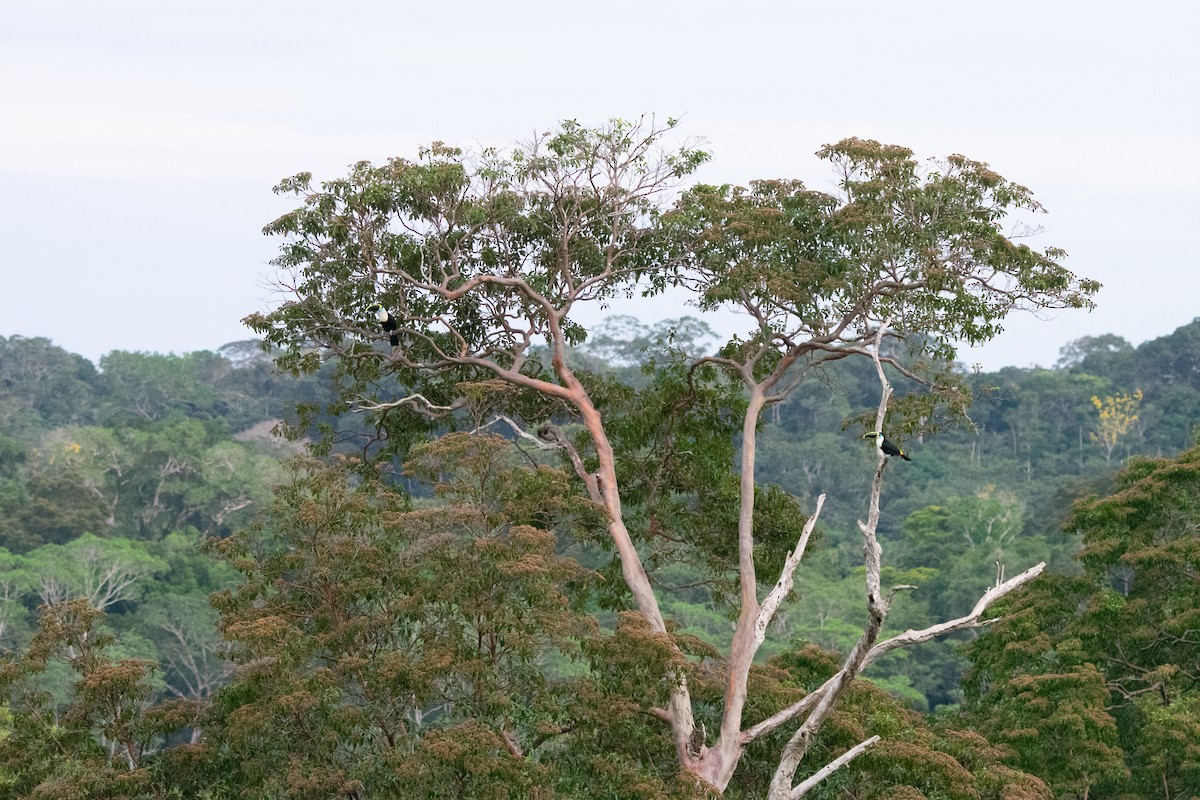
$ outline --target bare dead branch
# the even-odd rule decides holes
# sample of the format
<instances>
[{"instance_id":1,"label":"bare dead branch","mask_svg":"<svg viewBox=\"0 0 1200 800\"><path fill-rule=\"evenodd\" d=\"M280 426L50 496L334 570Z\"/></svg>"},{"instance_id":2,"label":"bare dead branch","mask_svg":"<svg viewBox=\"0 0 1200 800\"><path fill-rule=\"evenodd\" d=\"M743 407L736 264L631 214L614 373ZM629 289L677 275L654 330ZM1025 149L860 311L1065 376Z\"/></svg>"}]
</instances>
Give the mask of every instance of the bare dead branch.
<instances>
[{"instance_id":1,"label":"bare dead branch","mask_svg":"<svg viewBox=\"0 0 1200 800\"><path fill-rule=\"evenodd\" d=\"M917 631L910 630L875 645L864 657L863 669L891 650L929 640L945 634L987 625L995 620L981 618L986 609L999 599L1040 574L1046 568L1043 562L1001 584L991 588L982 596L970 613L962 617ZM835 675L802 699L746 730L742 736L743 743L748 744L758 738L773 731L789 721L805 714L831 689L836 680Z\"/></svg>"},{"instance_id":2,"label":"bare dead branch","mask_svg":"<svg viewBox=\"0 0 1200 800\"><path fill-rule=\"evenodd\" d=\"M877 644L867 653L862 666L865 667L886 653L896 649L932 639L953 632L984 626L996 620L981 618L987 608L998 600L1039 575L1045 568L1046 564L1041 562L1016 576L994 586L982 595L970 613L962 617L934 625L918 631L911 629Z\"/></svg>"},{"instance_id":3,"label":"bare dead branch","mask_svg":"<svg viewBox=\"0 0 1200 800\"><path fill-rule=\"evenodd\" d=\"M411 405L414 410L431 419L439 419L465 406L465 400L457 400L449 405L437 405L418 393L414 393L398 400L382 403L373 403L362 397L356 400L351 410L360 411L383 411Z\"/></svg>"},{"instance_id":4,"label":"bare dead branch","mask_svg":"<svg viewBox=\"0 0 1200 800\"><path fill-rule=\"evenodd\" d=\"M476 433L484 430L500 422L506 423L513 432L522 438L533 442L536 447L540 450L553 450L560 449L560 445L546 441L526 431L517 423L509 417L501 414L497 414L495 419L490 422L483 425L476 429Z\"/></svg>"},{"instance_id":5,"label":"bare dead branch","mask_svg":"<svg viewBox=\"0 0 1200 800\"><path fill-rule=\"evenodd\" d=\"M567 455L576 473L584 482L591 500L601 506L605 505L598 476L588 472L578 451L568 437L556 426L552 424L543 425L537 432L536 436L522 429L519 424L507 416L498 414L495 420L483 426L480 430L498 422L503 421L522 438L534 442L539 450L563 450Z\"/></svg>"},{"instance_id":6,"label":"bare dead branch","mask_svg":"<svg viewBox=\"0 0 1200 800\"><path fill-rule=\"evenodd\" d=\"M788 795L788 800L795 800L801 797L834 772L844 766L871 746L880 740L879 735L874 735L851 748L796 786Z\"/></svg>"},{"instance_id":7,"label":"bare dead branch","mask_svg":"<svg viewBox=\"0 0 1200 800\"><path fill-rule=\"evenodd\" d=\"M826 498L826 494L821 494L817 500L814 512L807 521L797 544L787 557L778 581L762 602L755 623L755 641L758 646L764 641L766 630L781 602L792 590L794 573L802 560L810 536L814 528Z\"/></svg>"},{"instance_id":8,"label":"bare dead branch","mask_svg":"<svg viewBox=\"0 0 1200 800\"><path fill-rule=\"evenodd\" d=\"M783 800L792 796L794 774L820 729L842 694L865 665L866 659L881 630L888 611L888 603L880 592L881 548L876 537L883 473L889 458L879 449L878 463L871 490L868 523L858 522L864 541L864 557L867 607L869 614L867 627L846 658L838 672L822 687L810 713L784 748L770 786L768 797L772 800ZM878 431L882 431L891 394L891 388L880 361L880 347L890 319L879 325L874 338L873 357L881 387L881 396L876 418Z\"/></svg>"}]
</instances>

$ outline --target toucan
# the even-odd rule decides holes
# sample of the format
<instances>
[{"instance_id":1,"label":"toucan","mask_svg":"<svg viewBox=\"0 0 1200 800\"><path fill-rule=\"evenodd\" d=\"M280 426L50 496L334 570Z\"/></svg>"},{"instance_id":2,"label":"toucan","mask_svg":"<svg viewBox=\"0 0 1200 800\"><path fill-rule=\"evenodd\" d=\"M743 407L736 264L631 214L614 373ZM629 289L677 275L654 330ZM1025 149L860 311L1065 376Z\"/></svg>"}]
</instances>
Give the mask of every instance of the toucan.
<instances>
[{"instance_id":1,"label":"toucan","mask_svg":"<svg viewBox=\"0 0 1200 800\"><path fill-rule=\"evenodd\" d=\"M394 317L384 308L380 304L376 303L369 306L368 310L373 311L376 319L381 325L382 329L386 332L390 333L390 342L391 346L395 347L399 345L399 335L395 332L398 327Z\"/></svg>"},{"instance_id":2,"label":"toucan","mask_svg":"<svg viewBox=\"0 0 1200 800\"><path fill-rule=\"evenodd\" d=\"M906 461L911 461L908 455L900 448L885 438L883 432L870 432L863 435L863 439L874 439L877 448L881 450L886 456L898 456Z\"/></svg>"}]
</instances>

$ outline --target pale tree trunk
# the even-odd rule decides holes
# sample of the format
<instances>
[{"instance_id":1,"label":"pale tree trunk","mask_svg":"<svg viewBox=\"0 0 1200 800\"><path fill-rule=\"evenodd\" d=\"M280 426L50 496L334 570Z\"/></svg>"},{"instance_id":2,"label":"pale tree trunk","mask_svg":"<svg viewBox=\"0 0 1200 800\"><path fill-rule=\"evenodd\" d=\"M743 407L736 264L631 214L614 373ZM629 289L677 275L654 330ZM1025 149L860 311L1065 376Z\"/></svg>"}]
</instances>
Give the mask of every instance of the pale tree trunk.
<instances>
[{"instance_id":1,"label":"pale tree trunk","mask_svg":"<svg viewBox=\"0 0 1200 800\"><path fill-rule=\"evenodd\" d=\"M868 521L857 523L864 538L864 556L868 626L835 675L798 703L747 731L745 738L749 741L774 729L787 720L807 711L808 715L784 748L767 796L769 800L796 800L804 796L822 780L871 746L879 736L871 736L794 786L795 774L821 727L846 689L857 675L878 657L894 649L930 639L948 632L976 627L991 621L982 619L983 613L993 602L1039 574L1044 568L1044 562L1003 583L999 583L983 595L969 615L918 631L910 630L882 642L877 640L896 591L915 588L910 586L896 586L884 597L881 590L881 548L876 537L883 473L889 459L878 450L878 465L872 485ZM876 419L876 430L882 431L891 389L879 359L879 347L886 323L877 332L873 354L882 391Z\"/></svg>"},{"instance_id":2,"label":"pale tree trunk","mask_svg":"<svg viewBox=\"0 0 1200 800\"><path fill-rule=\"evenodd\" d=\"M756 427L763 405L763 393L760 386L752 392L743 423L738 531L738 558L741 595L741 608L728 656L725 704L716 746L705 755L706 762L699 774L707 781L722 790L726 787L740 755L740 732L743 708L746 700L749 668L758 645L753 640L754 627L760 608L757 598L757 584L753 556L753 520L755 488Z\"/></svg>"},{"instance_id":3,"label":"pale tree trunk","mask_svg":"<svg viewBox=\"0 0 1200 800\"><path fill-rule=\"evenodd\" d=\"M620 556L623 577L634 598L635 606L655 632L666 633L666 626L654 591L623 520L623 511L616 477L614 453L598 412L583 387L575 383L564 396L579 412L596 448L599 466L595 473L588 473L582 458L571 442L551 425L539 430L537 436L525 431L513 419L499 414L495 419L504 421L517 435L532 442L540 449L563 450L586 487L591 500L606 511L608 518L607 530ZM652 713L670 724L679 763L690 769L698 753L692 741L695 725L686 675L679 673L667 676L673 683L671 699L667 709L651 709Z\"/></svg>"},{"instance_id":4,"label":"pale tree trunk","mask_svg":"<svg viewBox=\"0 0 1200 800\"><path fill-rule=\"evenodd\" d=\"M977 627L987 623L981 616L993 602L1042 572L1043 563L989 590L966 616L918 631L910 630L881 642L879 636L896 590L916 588L896 586L884 597L880 583L882 552L876 536L883 474L889 460L881 451L871 490L867 522L858 522L863 538L869 624L837 673L797 703L748 728L742 728L749 669L775 613L792 588L793 579L826 498L822 495L774 586L760 603L753 561L753 527L756 426L764 406L780 397L766 395L782 372L761 383L752 380L750 370L741 371L751 392L743 425L739 522L739 575L741 587L741 608L727 662L725 702L719 733L712 747L681 744L681 732L694 730L686 686L672 698L672 708L655 712L672 723L681 765L721 794L730 783L746 745L795 719L804 720L783 751L770 788L769 800L793 800L801 797L878 741L878 736L870 736L793 786L795 775L820 729L854 678L872 662L890 650L928 640L945 633ZM873 352L882 392L875 429L882 430L892 390L880 363L879 348L887 323L876 333Z\"/></svg>"},{"instance_id":5,"label":"pale tree trunk","mask_svg":"<svg viewBox=\"0 0 1200 800\"><path fill-rule=\"evenodd\" d=\"M576 383L575 395L572 399L583 418L584 425L590 433L597 452L599 464L595 479L597 493L609 516L608 530L620 556L623 576L634 597L636 606L655 632L666 633L667 629L653 588L623 520L623 514L616 473L614 452L605 430L599 413L582 387ZM668 715L672 730L672 736L681 766L692 762L691 742L695 724L686 676L681 673L670 677L674 680Z\"/></svg>"}]
</instances>

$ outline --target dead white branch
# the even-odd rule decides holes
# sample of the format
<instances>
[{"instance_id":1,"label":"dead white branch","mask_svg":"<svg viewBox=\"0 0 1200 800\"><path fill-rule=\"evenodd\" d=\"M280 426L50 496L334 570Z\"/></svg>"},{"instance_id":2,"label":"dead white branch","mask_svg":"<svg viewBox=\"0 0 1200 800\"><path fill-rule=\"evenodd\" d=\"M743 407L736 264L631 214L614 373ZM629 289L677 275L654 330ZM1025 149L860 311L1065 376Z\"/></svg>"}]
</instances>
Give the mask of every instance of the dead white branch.
<instances>
[{"instance_id":1,"label":"dead white branch","mask_svg":"<svg viewBox=\"0 0 1200 800\"><path fill-rule=\"evenodd\" d=\"M879 735L874 735L851 748L796 786L789 796L789 800L795 800L805 795L810 790L834 772L844 766L880 739Z\"/></svg>"},{"instance_id":2,"label":"dead white branch","mask_svg":"<svg viewBox=\"0 0 1200 800\"><path fill-rule=\"evenodd\" d=\"M899 648L930 640L939 636L963 630L984 626L997 620L993 619L982 619L983 614L992 604L1042 573L1046 566L1045 562L1041 562L1016 576L992 587L980 597L970 614L956 619L937 624L921 630L908 630L875 645L865 658L862 666L865 667L886 653Z\"/></svg>"},{"instance_id":3,"label":"dead white branch","mask_svg":"<svg viewBox=\"0 0 1200 800\"><path fill-rule=\"evenodd\" d=\"M506 423L513 432L522 438L532 442L541 450L552 450L561 449L562 445L557 439L543 439L530 433L509 417L498 413L495 419L479 427L476 432L482 431L500 422Z\"/></svg>"},{"instance_id":4,"label":"dead white branch","mask_svg":"<svg viewBox=\"0 0 1200 800\"><path fill-rule=\"evenodd\" d=\"M872 485L867 523L858 522L864 541L864 558L867 608L869 615L867 627L847 656L838 672L809 697L816 696L806 718L784 747L768 791L768 800L788 800L798 795L792 783L799 765L809 750L821 728L843 694L866 663L866 658L876 642L889 609L888 600L882 596L880 587L882 552L876 534L880 512L879 505L884 471L889 459L880 448L877 452L877 466ZM882 431L892 390L879 359L882 341L891 319L884 321L875 332L872 354L881 386L881 395L876 418L876 431Z\"/></svg>"},{"instance_id":5,"label":"dead white branch","mask_svg":"<svg viewBox=\"0 0 1200 800\"><path fill-rule=\"evenodd\" d=\"M563 450L567 455L576 473L584 482L591 500L598 505L605 505L598 474L590 473L585 469L582 457L568 437L556 425L546 424L539 429L536 436L526 431L517 423L506 415L497 414L495 419L476 430L482 430L499 422L504 422L521 438L534 442L539 450Z\"/></svg>"},{"instance_id":6,"label":"dead white branch","mask_svg":"<svg viewBox=\"0 0 1200 800\"><path fill-rule=\"evenodd\" d=\"M465 402L457 401L449 405L436 405L421 394L416 393L397 400L383 403L372 402L362 397L358 397L351 408L356 411L383 411L402 407L407 405L412 406L414 411L430 418L437 419L464 406Z\"/></svg>"},{"instance_id":7,"label":"dead white branch","mask_svg":"<svg viewBox=\"0 0 1200 800\"><path fill-rule=\"evenodd\" d=\"M927 641L942 635L987 625L996 620L981 618L987 609L998 600L1041 573L1046 566L1043 562L1008 580L991 588L983 595L968 615L917 631L911 629L877 644L865 655L862 667L866 667L891 650ZM797 702L746 730L742 738L743 744L748 744L758 738L771 732L791 720L804 715L832 688L838 676L836 675ZM899 586L892 590L914 588L906 586Z\"/></svg>"},{"instance_id":8,"label":"dead white branch","mask_svg":"<svg viewBox=\"0 0 1200 800\"><path fill-rule=\"evenodd\" d=\"M761 645L765 639L766 630L779 606L792 590L794 573L803 558L810 537L822 509L826 496L822 493L817 500L814 512L808 519L797 544L787 557L779 579L774 587L763 600L756 619L754 640L757 645Z\"/></svg>"}]
</instances>

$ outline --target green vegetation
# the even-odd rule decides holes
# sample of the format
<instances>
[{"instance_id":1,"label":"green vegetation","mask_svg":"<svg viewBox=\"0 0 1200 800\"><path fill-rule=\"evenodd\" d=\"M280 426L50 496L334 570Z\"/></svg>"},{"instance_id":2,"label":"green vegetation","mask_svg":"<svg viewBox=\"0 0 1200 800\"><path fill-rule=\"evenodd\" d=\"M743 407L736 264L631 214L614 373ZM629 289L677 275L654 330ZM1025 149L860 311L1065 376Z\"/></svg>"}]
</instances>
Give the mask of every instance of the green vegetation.
<instances>
[{"instance_id":1,"label":"green vegetation","mask_svg":"<svg viewBox=\"0 0 1200 800\"><path fill-rule=\"evenodd\" d=\"M940 790L1043 797L1024 774L1040 776L1058 796L1142 796L1167 783L1174 797L1196 792L1194 644L1189 647L1194 591L1195 450L1177 455L1200 412L1200 379L1171 372L1200 327L1199 322L1137 348L1108 348L1055 367L965 376L980 395L970 410L978 430L960 426L908 444L916 460L883 493L884 518L900 517L898 529L886 528L885 581L921 587L900 597L888 624L897 631L960 614L994 578L998 559L1014 568L1046 559L1054 571L998 611L1007 617L958 655L954 639L884 656L866 675L897 700L857 683L821 736L814 758L829 761L869 730L883 740L815 791L815 796L839 797L851 785L863 796L882 796L903 784L935 797ZM435 440L400 483L415 494L380 494L381 486L312 464L289 466L278 442L230 435L285 413L280 404L321 396L320 379L291 379L227 360L200 393L211 398L245 381L240 409L251 408L252 380L271 380L258 415L199 416L200 401L183 394L171 420L105 427L110 402L94 376L77 391L69 414L41 416L36 386L70 386L81 362L45 342L14 338L3 342L5 434L0 440L0 488L7 554L0 554L0 643L10 654L5 729L3 797L58 792L150 798L175 791L220 797L296 779L269 758L243 770L238 753L257 723L232 713L241 707L272 710L314 678L303 673L256 678L237 667L301 637L254 629L268 615L240 593L278 567L232 555L243 545L265 556L293 536L305 491L370 492L400 519L434 513L445 522L472 492L434 469L440 459L469 466L462 452L444 455L454 440ZM514 639L537 639L537 649L490 667L444 650L456 642L441 638L413 651L397 639L356 670L403 664L409 676L378 702L393 703L424 759L465 736L449 753L519 792L543 787L555 796L633 781L643 797L666 791L673 775L631 771L654 748L670 764L670 745L630 692L646 634L599 608L619 604L601 574L610 565L595 545L597 519L564 488L569 476L546 463L534 485L511 480L513 471L536 477L515 441L498 461L505 477L473 492L519 523L554 532L574 587L593 599L546 628L509 630ZM871 459L842 421L869 401L870 374L843 363L827 366L823 382L801 387L762 425L760 475L800 497L830 492L818 540L797 575L796 596L777 616L751 677L764 705L797 699L837 665L801 641L844 652L861 630L861 579L852 516L837 495L865 491ZM463 612L444 599L479 594L462 583L484 578L452 564L484 528L462 511L457 531L425 543L420 570L366 548L371 536L390 554L420 546L410 522L382 528L364 518L326 538L327 570L348 610L413 589L427 604L395 619L434 617L461 632ZM197 528L144 525L145 519L199 519L182 513L185 497L221 498L197 470L183 492L161 493L157 514L136 509L133 490L115 525L107 525L109 506L82 505L95 491L46 494L54 480L113 487L123 469L146 475L163 455L154 442L178 446L177 461L197 464L213 448L243 452L234 482L262 487L236 528L213 529L236 570L199 547ZM695 659L730 642L730 619L712 600L721 590L676 561L663 561L654 572L666 588L665 612L694 642ZM1143 364L1141 420L1116 451L1121 458L1150 454L1117 479L1089 434L1099 422L1090 398L1137 390L1100 374L1127 374L1132 363ZM71 687L101 669L114 682L109 695L139 714L138 769L112 760L102 712ZM613 378L644 389L650 378L623 356L617 332L651 351L666 335L623 318L604 325L578 355L596 370L613 357ZM532 662L541 676L484 714L445 700L444 677L458 693L511 669L526 682ZM780 741L769 737L751 747L727 796L761 797ZM508 746L488 732L496 718L545 737L533 772L502 762ZM378 779L383 752L335 767L364 784ZM84 441L124 445L108 471L82 459ZM25 347L53 366L25 384L14 380ZM104 616L61 603L39 619L38 605L55 597L94 597ZM350 626L321 646L350 654L357 646ZM453 764L422 761L429 774L451 785ZM288 722L275 717L262 746L289 736ZM1096 492L1113 498L1084 505L1067 521L1071 500ZM321 747L312 741L294 753L309 770ZM696 695L715 704L720 689L697 679ZM315 771L313 796L322 796L334 772ZM255 615L229 634L235 606ZM653 420L624 434L634 440L661 427ZM68 655L70 642L83 640L92 660ZM215 358L162 357L179 368ZM43 518L27 509L39 497L54 514ZM333 714L346 684L321 700ZM549 735L571 718L579 734ZM274 503L278 510L252 526L253 515ZM408 690L426 669L424 696ZM225 590L221 615L207 598ZM603 625L587 628L588 607ZM284 482L274 499L266 484ZM940 708L930 721L915 713Z\"/></svg>"},{"instance_id":2,"label":"green vegetation","mask_svg":"<svg viewBox=\"0 0 1200 800\"><path fill-rule=\"evenodd\" d=\"M0 797L526 798L537 797L1187 798L1200 794L1196 503L1200 457L1200 321L1136 348L1111 335L1069 343L1055 369L967 370L952 361L954 342L990 338L1005 313L1023 307L1085 306L1094 286L999 233L1004 214L1038 210L1027 190L960 156L920 168L907 150L851 139L822 150L843 183L835 196L787 180L691 189L666 207L654 198L707 157L696 150L660 151L665 130L571 125L511 156L437 148L316 187L304 175L285 183L305 204L268 228L285 237L280 263L304 276L296 299L250 323L267 336L268 356L246 343L184 356L112 352L97 367L38 338L0 341ZM722 345L702 322L685 318L650 326L618 316L588 332L570 321L575 306L672 286L693 290L703 307L741 306L751 327ZM988 607L980 629L980 597L1040 561L1048 570ZM860 435L883 429L913 460L889 464ZM266 434L279 421L312 455ZM384 329L370 307L380 299L391 313ZM1009 280L978 286L978 270Z\"/></svg>"},{"instance_id":3,"label":"green vegetation","mask_svg":"<svg viewBox=\"0 0 1200 800\"><path fill-rule=\"evenodd\" d=\"M1171 459L1134 459L1118 476L1113 493L1102 499L1090 498L1077 504L1065 528L1081 534L1083 546L1077 555L1082 574L1047 578L1018 599L993 632L967 648L972 667L967 677L968 717L992 741L1012 746L1016 765L1043 775L1059 793L1083 796L1194 796L1200 783L1200 693L1196 666L1200 661L1200 594L1197 590L1200 543L1196 523L1200 516L1200 446Z\"/></svg>"},{"instance_id":4,"label":"green vegetation","mask_svg":"<svg viewBox=\"0 0 1200 800\"><path fill-rule=\"evenodd\" d=\"M1010 220L1042 210L1027 189L960 155L919 163L908 149L853 138L818 151L838 180L833 194L810 190L797 180L754 181L749 187L696 185L668 200L678 183L709 157L702 150L670 144L675 121L644 120L586 128L572 121L530 143L473 153L438 145L384 165L356 164L347 177L315 186L309 173L286 180L276 190L303 203L264 229L283 238L276 264L289 274L287 303L246 319L278 351L277 364L306 374L332 361L337 379L331 412L358 411L380 431L381 449L363 460L401 455L436 422L493 420L569 464L577 486L606 516L604 543L614 553L602 573L673 654L664 668L671 695L659 715L669 726L678 770L718 794L730 786L746 745L796 721L767 792L773 800L801 796L822 773L796 783L801 763L855 675L880 655L940 633L976 628L988 604L1041 571L1037 564L991 592L970 614L928 632L880 638L895 595L881 586L879 505L887 448L879 452L863 533L867 623L840 669L808 698L752 724L746 716L752 666L770 623L789 590L821 506L808 519L794 497L755 481L761 417L825 366L842 360L873 365L879 388L873 429L902 433L933 431L965 412L970 391L951 364L957 342L986 342L1014 310L1088 308L1099 284L1068 272L1057 248L1039 251L1009 239ZM628 293L656 294L681 289L704 310L738 310L747 326L711 355L678 353L650 372L650 385L631 394L572 361L571 353L587 337L578 315ZM687 644L672 637L652 569L667 561L686 565L736 619L731 640L717 658L727 679L714 717L691 696L697 670L682 663Z\"/></svg>"}]
</instances>

